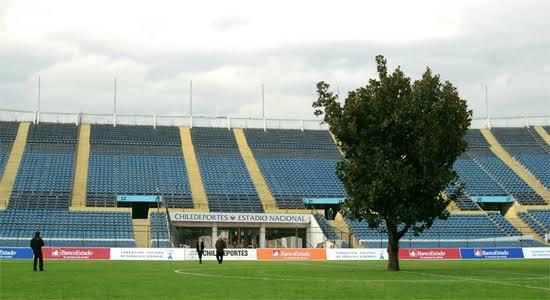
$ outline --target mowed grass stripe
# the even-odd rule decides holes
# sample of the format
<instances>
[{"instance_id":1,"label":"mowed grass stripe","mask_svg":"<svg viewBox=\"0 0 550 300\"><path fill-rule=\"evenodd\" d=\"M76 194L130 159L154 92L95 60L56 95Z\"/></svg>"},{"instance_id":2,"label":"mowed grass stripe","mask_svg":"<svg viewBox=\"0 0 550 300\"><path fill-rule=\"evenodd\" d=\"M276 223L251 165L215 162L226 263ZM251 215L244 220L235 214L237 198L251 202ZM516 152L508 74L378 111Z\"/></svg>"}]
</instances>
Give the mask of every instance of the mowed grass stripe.
<instances>
[{"instance_id":1,"label":"mowed grass stripe","mask_svg":"<svg viewBox=\"0 0 550 300\"><path fill-rule=\"evenodd\" d=\"M46 273L32 272L32 261L0 260L0 298L5 299L31 299L39 297L45 299L262 299L443 299L550 299L550 260L448 261L401 261L403 272L391 273L384 271L385 262L374 261L310 262L226 262L222 265L209 261L201 265L193 262L79 261L46 261ZM178 274L177 269L190 274Z\"/></svg>"}]
</instances>

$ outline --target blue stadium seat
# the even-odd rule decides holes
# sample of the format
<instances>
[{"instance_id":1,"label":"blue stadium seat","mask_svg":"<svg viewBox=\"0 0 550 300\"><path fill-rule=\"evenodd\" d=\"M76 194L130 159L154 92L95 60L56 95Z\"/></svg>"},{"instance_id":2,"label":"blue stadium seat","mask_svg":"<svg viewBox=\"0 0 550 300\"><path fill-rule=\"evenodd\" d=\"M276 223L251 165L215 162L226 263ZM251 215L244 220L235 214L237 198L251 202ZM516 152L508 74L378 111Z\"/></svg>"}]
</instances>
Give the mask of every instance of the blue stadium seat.
<instances>
[{"instance_id":1,"label":"blue stadium seat","mask_svg":"<svg viewBox=\"0 0 550 300\"><path fill-rule=\"evenodd\" d=\"M492 214L489 216L481 214L477 215L451 214L447 220L436 220L431 228L426 230L418 236L414 236L412 232L407 232L402 238L400 242L400 247L407 248L432 247L515 247L544 246L540 243L532 240L524 240L520 238L514 240L498 239L500 238L520 235L518 231L508 222L503 218ZM357 239L364 241L369 248L387 247L387 236L385 228L383 224L377 229L369 229L368 222L345 220Z\"/></svg>"},{"instance_id":2,"label":"blue stadium seat","mask_svg":"<svg viewBox=\"0 0 550 300\"><path fill-rule=\"evenodd\" d=\"M41 123L30 125L25 149L8 206L11 209L68 209L76 156L77 127L71 124Z\"/></svg>"},{"instance_id":3,"label":"blue stadium seat","mask_svg":"<svg viewBox=\"0 0 550 300\"><path fill-rule=\"evenodd\" d=\"M87 206L115 206L116 195L132 194L149 195L156 195L157 187L166 205L171 208L192 208L193 204L186 167L183 158L178 127L156 127L120 125L115 127L107 125L94 125L91 127L89 164L87 190Z\"/></svg>"},{"instance_id":4,"label":"blue stadium seat","mask_svg":"<svg viewBox=\"0 0 550 300\"><path fill-rule=\"evenodd\" d=\"M58 247L66 246L95 247L135 247L131 214L124 212L79 212L63 210L41 210L37 209L29 210L17 209L0 211L0 246L21 247L28 247L30 239L36 231L40 231L46 245Z\"/></svg>"},{"instance_id":5,"label":"blue stadium seat","mask_svg":"<svg viewBox=\"0 0 550 300\"><path fill-rule=\"evenodd\" d=\"M213 212L263 212L262 205L253 183L250 177L244 161L239 151L237 143L232 131L220 128L207 128L195 127L191 129L191 134L203 182L208 199L209 210Z\"/></svg>"},{"instance_id":6,"label":"blue stadium seat","mask_svg":"<svg viewBox=\"0 0 550 300\"><path fill-rule=\"evenodd\" d=\"M265 131L257 129L248 129L244 131L250 146L271 192L276 200L278 207L283 209L304 208L303 198L344 198L346 194L345 189L335 173L336 165L342 158L333 140L328 131L314 130L271 130Z\"/></svg>"}]
</instances>

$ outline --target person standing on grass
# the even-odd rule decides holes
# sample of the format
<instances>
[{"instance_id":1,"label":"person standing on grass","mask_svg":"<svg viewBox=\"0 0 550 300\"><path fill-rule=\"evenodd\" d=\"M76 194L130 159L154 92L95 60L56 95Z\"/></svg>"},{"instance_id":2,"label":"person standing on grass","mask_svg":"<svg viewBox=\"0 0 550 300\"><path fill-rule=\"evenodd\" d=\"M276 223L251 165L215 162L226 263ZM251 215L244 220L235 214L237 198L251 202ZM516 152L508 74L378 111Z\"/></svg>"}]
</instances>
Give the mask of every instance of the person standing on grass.
<instances>
[{"instance_id":1,"label":"person standing on grass","mask_svg":"<svg viewBox=\"0 0 550 300\"><path fill-rule=\"evenodd\" d=\"M202 238L199 237L196 243L196 249L199 259L199 263L202 264L202 258L204 251L204 241L203 243Z\"/></svg>"},{"instance_id":2,"label":"person standing on grass","mask_svg":"<svg viewBox=\"0 0 550 300\"><path fill-rule=\"evenodd\" d=\"M31 239L30 246L33 251L34 256L33 265L33 270L37 272L37 261L39 261L39 267L40 271L44 271L43 262L42 247L44 246L44 242L40 236L40 232L36 231L34 237Z\"/></svg>"},{"instance_id":3,"label":"person standing on grass","mask_svg":"<svg viewBox=\"0 0 550 300\"><path fill-rule=\"evenodd\" d=\"M217 240L215 244L216 252L216 258L219 264L222 264L223 260L224 252L224 250L227 246L227 244L225 240L220 236L218 240Z\"/></svg>"}]
</instances>

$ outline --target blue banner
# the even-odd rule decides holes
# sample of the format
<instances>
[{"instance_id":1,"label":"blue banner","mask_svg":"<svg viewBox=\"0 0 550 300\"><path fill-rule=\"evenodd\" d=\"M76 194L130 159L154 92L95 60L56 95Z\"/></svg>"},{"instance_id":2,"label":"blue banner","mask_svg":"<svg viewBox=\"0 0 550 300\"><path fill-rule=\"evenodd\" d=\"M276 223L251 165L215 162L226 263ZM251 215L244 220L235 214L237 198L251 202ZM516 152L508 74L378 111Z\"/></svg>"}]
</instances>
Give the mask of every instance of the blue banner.
<instances>
[{"instance_id":1,"label":"blue banner","mask_svg":"<svg viewBox=\"0 0 550 300\"><path fill-rule=\"evenodd\" d=\"M0 247L0 259L32 259L33 257L33 253L32 249L28 248L14 248Z\"/></svg>"},{"instance_id":2,"label":"blue banner","mask_svg":"<svg viewBox=\"0 0 550 300\"><path fill-rule=\"evenodd\" d=\"M499 259L520 258L524 258L522 248L461 248L460 250L462 259Z\"/></svg>"}]
</instances>

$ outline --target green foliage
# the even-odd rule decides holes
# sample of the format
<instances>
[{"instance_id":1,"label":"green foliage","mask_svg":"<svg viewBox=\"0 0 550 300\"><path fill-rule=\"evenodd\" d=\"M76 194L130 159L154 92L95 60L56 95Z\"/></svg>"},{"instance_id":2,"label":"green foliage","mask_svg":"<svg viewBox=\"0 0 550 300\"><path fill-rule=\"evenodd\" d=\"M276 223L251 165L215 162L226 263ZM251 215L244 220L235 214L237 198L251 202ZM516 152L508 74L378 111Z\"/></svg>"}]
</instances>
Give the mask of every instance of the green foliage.
<instances>
[{"instance_id":1,"label":"green foliage","mask_svg":"<svg viewBox=\"0 0 550 300\"><path fill-rule=\"evenodd\" d=\"M373 229L384 221L389 229L394 226L403 229L397 233L397 240L410 228L417 233L430 226L436 218L447 218L445 207L456 198L461 190L457 189L445 198L441 192L451 185L456 184L458 176L452 169L453 164L458 156L466 150L467 145L463 138L470 124L472 112L468 110L466 101L460 98L457 89L448 81L443 82L428 67L420 80L412 82L399 67L389 74L384 56L376 56L378 79L370 79L367 85L350 92L342 106L326 82L317 83L318 100L313 103L316 116L323 116L344 155L344 159L337 167L337 174L344 184L348 194L344 212L353 220L367 220Z\"/></svg>"}]
</instances>

